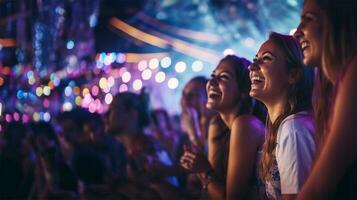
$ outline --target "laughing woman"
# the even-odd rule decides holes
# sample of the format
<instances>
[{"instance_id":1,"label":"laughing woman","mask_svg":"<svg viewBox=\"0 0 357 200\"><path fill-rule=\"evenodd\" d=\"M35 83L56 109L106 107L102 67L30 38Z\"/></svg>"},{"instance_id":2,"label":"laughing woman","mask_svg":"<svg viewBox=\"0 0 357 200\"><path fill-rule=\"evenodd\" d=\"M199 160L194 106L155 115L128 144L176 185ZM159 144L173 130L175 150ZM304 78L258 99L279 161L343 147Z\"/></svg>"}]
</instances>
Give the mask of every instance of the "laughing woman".
<instances>
[{"instance_id":1,"label":"laughing woman","mask_svg":"<svg viewBox=\"0 0 357 200\"><path fill-rule=\"evenodd\" d=\"M233 55L229 55L222 59L212 74L207 86L208 99L206 104L207 108L217 111L219 114L216 119L212 120L209 128L208 137L208 160L202 153L186 148L184 155L181 158L181 165L186 169L198 175L202 183L205 195L211 199L257 199L259 186L256 177L255 168L264 139L264 126L256 117L251 114L252 108L252 102L249 96L250 86L249 76L247 67L250 63L246 60Z\"/></svg>"},{"instance_id":2,"label":"laughing woman","mask_svg":"<svg viewBox=\"0 0 357 200\"><path fill-rule=\"evenodd\" d=\"M314 135L315 129L312 116L310 115L313 72L312 70L304 67L302 53L300 46L291 36L283 35L276 33L272 33L269 38L260 48L253 63L249 66L251 82L252 82L250 94L252 97L258 99L266 105L268 112L266 141L263 146L263 154L261 162L260 175L265 182L267 195L270 199L294 199L301 188L308 175L312 164L315 147Z\"/></svg>"}]
</instances>

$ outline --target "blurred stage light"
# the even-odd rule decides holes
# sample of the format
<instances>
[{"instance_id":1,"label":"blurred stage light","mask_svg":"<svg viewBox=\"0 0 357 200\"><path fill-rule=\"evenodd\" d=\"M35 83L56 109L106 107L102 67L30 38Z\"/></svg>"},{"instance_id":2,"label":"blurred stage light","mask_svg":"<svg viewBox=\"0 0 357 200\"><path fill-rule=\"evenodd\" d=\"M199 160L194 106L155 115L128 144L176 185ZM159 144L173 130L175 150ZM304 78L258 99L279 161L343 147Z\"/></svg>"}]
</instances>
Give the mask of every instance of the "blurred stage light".
<instances>
[{"instance_id":1,"label":"blurred stage light","mask_svg":"<svg viewBox=\"0 0 357 200\"><path fill-rule=\"evenodd\" d=\"M105 103L109 105L112 101L113 99L113 98L112 94L109 93L105 95Z\"/></svg>"},{"instance_id":2,"label":"blurred stage light","mask_svg":"<svg viewBox=\"0 0 357 200\"><path fill-rule=\"evenodd\" d=\"M197 72L201 71L203 68L203 62L201 61L194 61L192 64L192 71Z\"/></svg>"},{"instance_id":3,"label":"blurred stage light","mask_svg":"<svg viewBox=\"0 0 357 200\"><path fill-rule=\"evenodd\" d=\"M150 79L152 75L152 71L149 69L145 69L142 73L141 75L143 80L149 80Z\"/></svg>"},{"instance_id":4,"label":"blurred stage light","mask_svg":"<svg viewBox=\"0 0 357 200\"><path fill-rule=\"evenodd\" d=\"M138 70L141 71L145 70L147 68L147 64L148 65L146 60L141 60L138 64Z\"/></svg>"},{"instance_id":5,"label":"blurred stage light","mask_svg":"<svg viewBox=\"0 0 357 200\"><path fill-rule=\"evenodd\" d=\"M45 122L49 122L51 118L51 116L49 112L45 112L43 115L43 119Z\"/></svg>"},{"instance_id":6,"label":"blurred stage light","mask_svg":"<svg viewBox=\"0 0 357 200\"><path fill-rule=\"evenodd\" d=\"M179 83L178 79L176 78L170 78L168 82L168 87L171 89L176 89L178 87Z\"/></svg>"},{"instance_id":7,"label":"blurred stage light","mask_svg":"<svg viewBox=\"0 0 357 200\"><path fill-rule=\"evenodd\" d=\"M161 59L160 63L162 68L168 68L171 64L171 58L169 57L165 57Z\"/></svg>"},{"instance_id":8,"label":"blurred stage light","mask_svg":"<svg viewBox=\"0 0 357 200\"><path fill-rule=\"evenodd\" d=\"M154 58L150 60L149 63L149 68L154 69L156 69L159 65L159 60L156 58Z\"/></svg>"},{"instance_id":9,"label":"blurred stage light","mask_svg":"<svg viewBox=\"0 0 357 200\"><path fill-rule=\"evenodd\" d=\"M142 81L138 79L134 81L133 84L133 89L138 91L139 90L142 88Z\"/></svg>"},{"instance_id":10,"label":"blurred stage light","mask_svg":"<svg viewBox=\"0 0 357 200\"><path fill-rule=\"evenodd\" d=\"M62 107L63 112L64 111L68 111L72 110L73 107L71 103L69 102L65 102Z\"/></svg>"},{"instance_id":11,"label":"blurred stage light","mask_svg":"<svg viewBox=\"0 0 357 200\"><path fill-rule=\"evenodd\" d=\"M93 96L97 96L99 92L99 89L97 85L94 85L93 87L92 85L91 92Z\"/></svg>"},{"instance_id":12,"label":"blurred stage light","mask_svg":"<svg viewBox=\"0 0 357 200\"><path fill-rule=\"evenodd\" d=\"M225 56L230 55L234 55L235 53L233 49L227 48L229 49L225 49L223 52L224 57Z\"/></svg>"},{"instance_id":13,"label":"blurred stage light","mask_svg":"<svg viewBox=\"0 0 357 200\"><path fill-rule=\"evenodd\" d=\"M130 81L131 77L131 73L129 72L124 72L122 76L122 80L124 83L128 83Z\"/></svg>"},{"instance_id":14,"label":"blurred stage light","mask_svg":"<svg viewBox=\"0 0 357 200\"><path fill-rule=\"evenodd\" d=\"M74 48L74 41L70 40L69 40L66 45L67 49L70 50Z\"/></svg>"},{"instance_id":15,"label":"blurred stage light","mask_svg":"<svg viewBox=\"0 0 357 200\"><path fill-rule=\"evenodd\" d=\"M72 92L72 88L69 86L67 86L64 91L66 97L67 95L67 97L71 96Z\"/></svg>"},{"instance_id":16,"label":"blurred stage light","mask_svg":"<svg viewBox=\"0 0 357 200\"><path fill-rule=\"evenodd\" d=\"M36 90L36 94L38 97L42 96L43 92L43 91L42 87L37 87Z\"/></svg>"},{"instance_id":17,"label":"blurred stage light","mask_svg":"<svg viewBox=\"0 0 357 200\"><path fill-rule=\"evenodd\" d=\"M158 83L163 83L161 82L165 81L166 76L165 73L160 71L161 72L158 72L155 76L155 81Z\"/></svg>"},{"instance_id":18,"label":"blurred stage light","mask_svg":"<svg viewBox=\"0 0 357 200\"><path fill-rule=\"evenodd\" d=\"M46 86L43 88L43 94L47 96L50 96L51 92L51 91L50 87Z\"/></svg>"},{"instance_id":19,"label":"blurred stage light","mask_svg":"<svg viewBox=\"0 0 357 200\"><path fill-rule=\"evenodd\" d=\"M254 39L253 39L249 37L244 40L244 44L248 47L253 48L255 46L255 42Z\"/></svg>"},{"instance_id":20,"label":"blurred stage light","mask_svg":"<svg viewBox=\"0 0 357 200\"><path fill-rule=\"evenodd\" d=\"M125 54L121 53L118 53L116 60L117 63L124 63L126 61L126 57Z\"/></svg>"},{"instance_id":21,"label":"blurred stage light","mask_svg":"<svg viewBox=\"0 0 357 200\"><path fill-rule=\"evenodd\" d=\"M186 63L182 61L181 61L177 63L176 63L175 67L175 71L178 73L181 73L185 71L187 66L186 67Z\"/></svg>"},{"instance_id":22,"label":"blurred stage light","mask_svg":"<svg viewBox=\"0 0 357 200\"><path fill-rule=\"evenodd\" d=\"M124 92L128 91L128 86L125 84L121 84L119 87L119 92Z\"/></svg>"}]
</instances>

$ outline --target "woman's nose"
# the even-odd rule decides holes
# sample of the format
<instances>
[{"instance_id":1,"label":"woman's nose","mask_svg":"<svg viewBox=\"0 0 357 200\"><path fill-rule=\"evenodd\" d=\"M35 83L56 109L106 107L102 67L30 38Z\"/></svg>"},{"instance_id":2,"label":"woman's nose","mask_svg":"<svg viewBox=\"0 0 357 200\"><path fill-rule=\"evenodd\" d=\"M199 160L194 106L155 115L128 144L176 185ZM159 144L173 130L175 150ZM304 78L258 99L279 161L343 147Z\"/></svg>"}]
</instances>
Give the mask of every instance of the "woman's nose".
<instances>
[{"instance_id":1,"label":"woman's nose","mask_svg":"<svg viewBox=\"0 0 357 200\"><path fill-rule=\"evenodd\" d=\"M302 23L300 23L293 35L293 36L295 39L299 39L302 35Z\"/></svg>"},{"instance_id":2,"label":"woman's nose","mask_svg":"<svg viewBox=\"0 0 357 200\"><path fill-rule=\"evenodd\" d=\"M218 77L213 77L208 81L208 85L217 85L218 83Z\"/></svg>"},{"instance_id":3,"label":"woman's nose","mask_svg":"<svg viewBox=\"0 0 357 200\"><path fill-rule=\"evenodd\" d=\"M248 66L248 70L251 71L258 70L259 68L257 61L256 61L252 63Z\"/></svg>"}]
</instances>

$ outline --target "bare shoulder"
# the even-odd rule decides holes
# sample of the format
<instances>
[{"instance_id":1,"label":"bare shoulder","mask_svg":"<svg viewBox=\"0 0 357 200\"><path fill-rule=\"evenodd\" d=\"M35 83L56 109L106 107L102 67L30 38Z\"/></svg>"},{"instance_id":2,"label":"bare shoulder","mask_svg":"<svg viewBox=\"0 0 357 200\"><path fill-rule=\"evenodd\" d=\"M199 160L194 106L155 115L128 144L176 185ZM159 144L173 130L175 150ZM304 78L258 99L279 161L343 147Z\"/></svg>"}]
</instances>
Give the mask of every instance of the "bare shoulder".
<instances>
[{"instance_id":1,"label":"bare shoulder","mask_svg":"<svg viewBox=\"0 0 357 200\"><path fill-rule=\"evenodd\" d=\"M265 128L263 124L259 119L252 115L240 115L234 119L232 126L232 130L240 130L236 132L238 132L242 134L248 134L252 136L256 136L259 137L264 136L264 134Z\"/></svg>"}]
</instances>

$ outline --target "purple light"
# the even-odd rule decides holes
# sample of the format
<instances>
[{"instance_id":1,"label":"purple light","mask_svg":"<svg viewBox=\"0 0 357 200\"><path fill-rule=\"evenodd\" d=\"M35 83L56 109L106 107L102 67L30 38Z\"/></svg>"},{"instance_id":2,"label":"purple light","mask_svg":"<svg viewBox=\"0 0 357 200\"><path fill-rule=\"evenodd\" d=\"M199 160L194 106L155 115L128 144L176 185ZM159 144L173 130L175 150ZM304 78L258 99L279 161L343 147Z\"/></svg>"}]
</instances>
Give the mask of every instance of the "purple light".
<instances>
[{"instance_id":1,"label":"purple light","mask_svg":"<svg viewBox=\"0 0 357 200\"><path fill-rule=\"evenodd\" d=\"M5 117L6 122L8 122L8 123L12 121L12 116L10 114L6 114Z\"/></svg>"},{"instance_id":2,"label":"purple light","mask_svg":"<svg viewBox=\"0 0 357 200\"><path fill-rule=\"evenodd\" d=\"M22 119L23 123L25 123L29 122L30 118L28 115L24 114L23 116L22 114Z\"/></svg>"},{"instance_id":3,"label":"purple light","mask_svg":"<svg viewBox=\"0 0 357 200\"><path fill-rule=\"evenodd\" d=\"M19 121L20 117L19 113L15 112L14 114L13 112L13 118L15 121Z\"/></svg>"}]
</instances>

